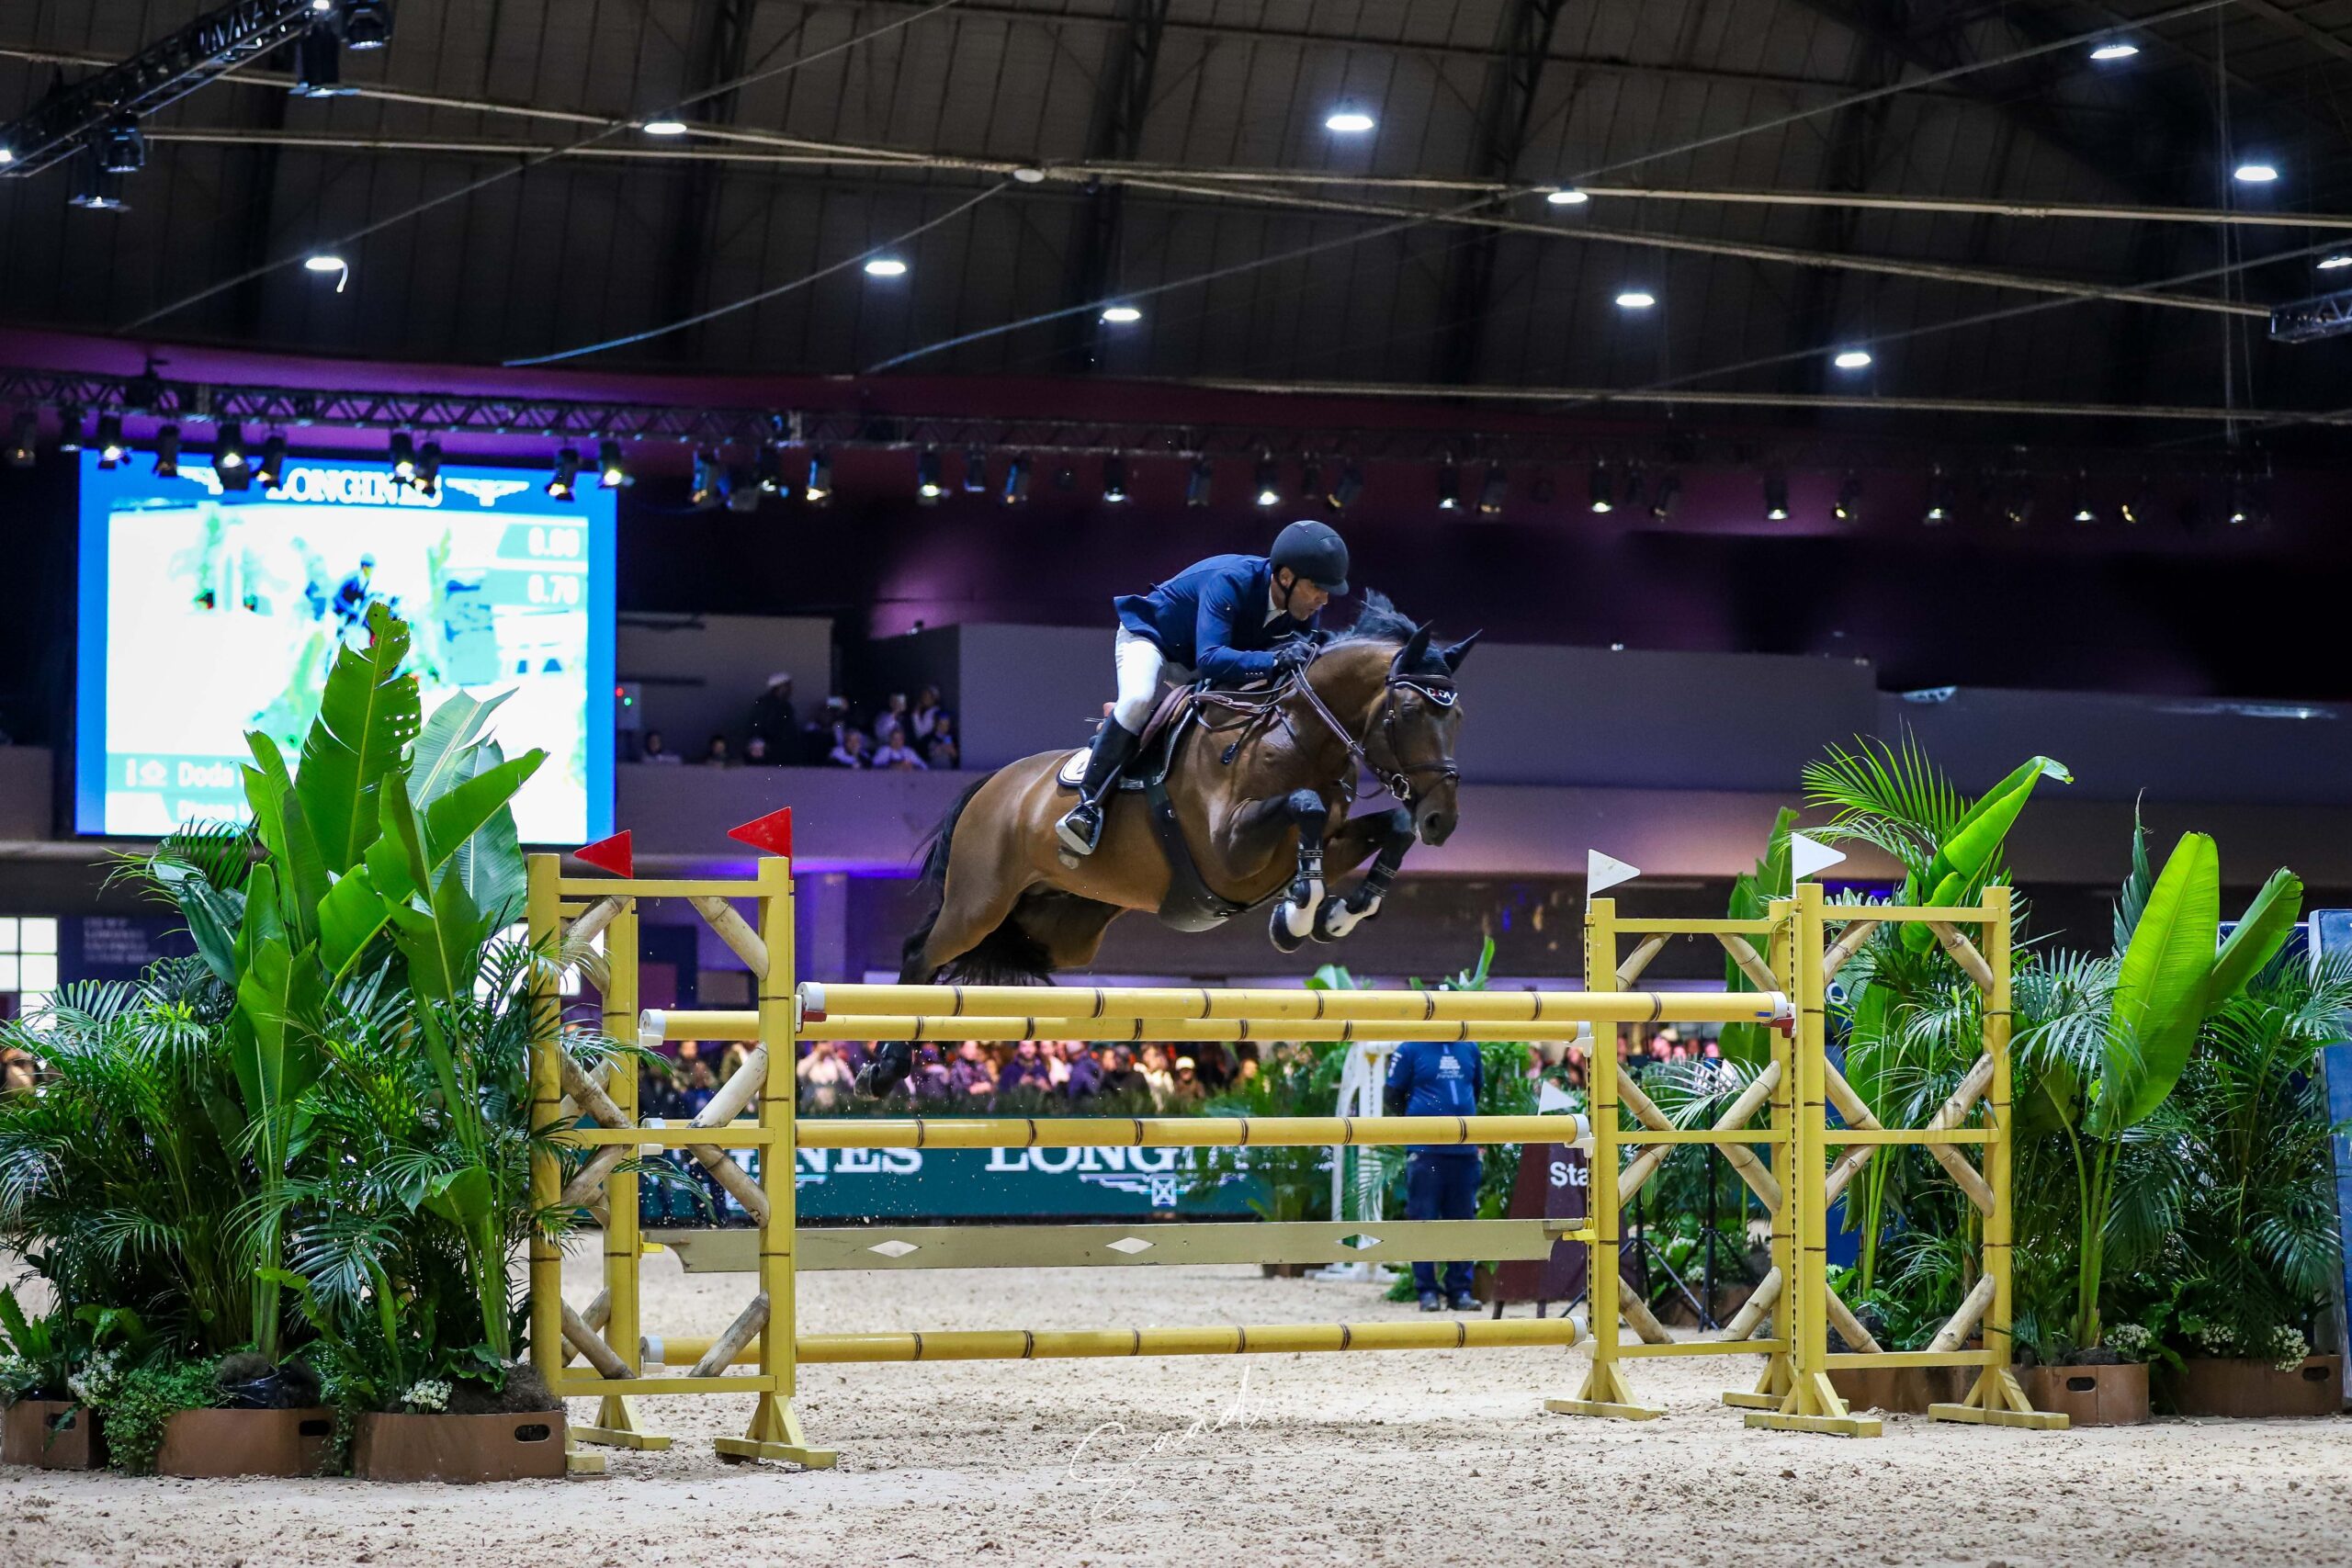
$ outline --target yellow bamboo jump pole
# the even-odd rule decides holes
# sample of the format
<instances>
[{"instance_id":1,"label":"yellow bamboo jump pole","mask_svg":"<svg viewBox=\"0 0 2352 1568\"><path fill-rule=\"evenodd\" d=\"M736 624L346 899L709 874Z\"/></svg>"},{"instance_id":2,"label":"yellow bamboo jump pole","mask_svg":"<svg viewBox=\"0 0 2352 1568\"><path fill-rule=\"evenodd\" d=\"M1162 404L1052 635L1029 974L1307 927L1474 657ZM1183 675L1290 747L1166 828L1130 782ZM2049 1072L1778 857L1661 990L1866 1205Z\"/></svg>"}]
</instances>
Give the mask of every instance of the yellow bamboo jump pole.
<instances>
[{"instance_id":1,"label":"yellow bamboo jump pole","mask_svg":"<svg viewBox=\"0 0 2352 1568\"><path fill-rule=\"evenodd\" d=\"M1781 1022L1792 1015L1785 995L1720 992L1330 990L882 985L829 985L811 982L798 987L805 1023L820 1024L831 1013L866 1017L947 1019L967 1016L1109 1021L1233 1020L1269 1023L1300 1021L1408 1023L1628 1022Z\"/></svg>"},{"instance_id":2,"label":"yellow bamboo jump pole","mask_svg":"<svg viewBox=\"0 0 2352 1568\"><path fill-rule=\"evenodd\" d=\"M803 1038L856 1042L900 1040L947 1042L1055 1039L1115 1043L1268 1041L1377 1043L1419 1041L1471 1043L1575 1041L1585 1025L1566 1021L1409 1023L1309 1020L1270 1022L1249 1020L1069 1020L1047 1017L996 1018L883 1017L839 1014L804 1025ZM686 1014L680 1027L691 1037L695 1019L707 1015Z\"/></svg>"},{"instance_id":3,"label":"yellow bamboo jump pole","mask_svg":"<svg viewBox=\"0 0 2352 1568\"><path fill-rule=\"evenodd\" d=\"M1726 1341L1747 1340L1770 1314L1769 1352L1765 1367L1753 1389L1723 1393L1724 1404L1753 1410L1777 1411L1787 1399L1794 1382L1789 1281L1796 1277L1795 1209L1788 1191L1797 1168L1794 1142L1798 1038L1794 1030L1772 1037L1772 1061L1779 1068L1769 1102L1769 1123L1777 1136L1766 1152L1782 1198L1770 1207L1770 1268L1765 1278L1725 1329ZM1771 931L1765 960L1782 989L1796 995L1801 985L1796 958L1794 899L1775 899L1767 904Z\"/></svg>"},{"instance_id":4,"label":"yellow bamboo jump pole","mask_svg":"<svg viewBox=\"0 0 2352 1568\"><path fill-rule=\"evenodd\" d=\"M616 1168L605 1184L606 1213L604 1230L604 1269L608 1314L602 1337L623 1370L616 1375L637 1376L641 1332L639 1311L639 1179L634 1170ZM609 897L594 907L613 911L601 923L606 934L606 976L602 998L601 1027L606 1037L630 1039L639 1009L639 932L636 899ZM571 1436L582 1443L656 1451L668 1449L672 1439L643 1431L630 1396L605 1395L592 1427L571 1428ZM635 1125L639 1112L638 1076L631 1063L622 1060L604 1093L624 1125Z\"/></svg>"},{"instance_id":5,"label":"yellow bamboo jump pole","mask_svg":"<svg viewBox=\"0 0 2352 1568\"><path fill-rule=\"evenodd\" d=\"M800 1148L963 1148L1208 1147L1526 1144L1576 1141L1584 1134L1583 1119L1560 1115L1345 1118L1341 1117L1053 1118L831 1118L799 1122L796 1134Z\"/></svg>"},{"instance_id":6,"label":"yellow bamboo jump pole","mask_svg":"<svg viewBox=\"0 0 2352 1568\"><path fill-rule=\"evenodd\" d=\"M534 1226L528 1245L530 1350L535 1369L550 1390L559 1385L566 1358L560 1244ZM560 1058L562 1025L558 977L551 964L534 964L527 991L531 1016L530 1079L530 1124L537 1129L558 1122L562 1097ZM527 936L537 953L551 956L560 938L560 861L550 853L527 857L525 908ZM534 1207L543 1210L555 1206L562 1187L560 1169L553 1149L534 1145L530 1166L530 1190ZM567 1468L575 1472L599 1472L605 1467L603 1456L568 1451Z\"/></svg>"},{"instance_id":7,"label":"yellow bamboo jump pole","mask_svg":"<svg viewBox=\"0 0 2352 1568\"><path fill-rule=\"evenodd\" d=\"M1547 1347L1567 1347L1578 1342L1582 1331L1566 1315L1544 1319L1453 1319L1435 1322L1387 1322L1069 1330L1008 1330L895 1332L798 1336L798 1360L803 1364L1114 1358ZM709 1353L712 1338L668 1337L645 1341L646 1355L668 1365L693 1365ZM757 1359L763 1345L757 1340L735 1353L738 1362Z\"/></svg>"}]
</instances>

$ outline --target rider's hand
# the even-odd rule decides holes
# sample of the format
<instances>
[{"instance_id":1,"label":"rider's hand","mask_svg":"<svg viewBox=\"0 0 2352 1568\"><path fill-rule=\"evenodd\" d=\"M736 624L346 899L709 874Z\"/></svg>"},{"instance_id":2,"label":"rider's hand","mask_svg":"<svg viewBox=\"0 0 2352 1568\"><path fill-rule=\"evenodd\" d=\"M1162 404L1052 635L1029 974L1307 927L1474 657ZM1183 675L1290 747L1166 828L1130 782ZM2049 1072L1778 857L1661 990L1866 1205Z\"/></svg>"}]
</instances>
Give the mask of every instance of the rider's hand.
<instances>
[{"instance_id":1,"label":"rider's hand","mask_svg":"<svg viewBox=\"0 0 2352 1568\"><path fill-rule=\"evenodd\" d=\"M1278 680L1287 677L1304 669L1311 660L1316 651L1315 648L1303 639L1291 639L1279 644L1272 651L1274 662L1272 676Z\"/></svg>"}]
</instances>

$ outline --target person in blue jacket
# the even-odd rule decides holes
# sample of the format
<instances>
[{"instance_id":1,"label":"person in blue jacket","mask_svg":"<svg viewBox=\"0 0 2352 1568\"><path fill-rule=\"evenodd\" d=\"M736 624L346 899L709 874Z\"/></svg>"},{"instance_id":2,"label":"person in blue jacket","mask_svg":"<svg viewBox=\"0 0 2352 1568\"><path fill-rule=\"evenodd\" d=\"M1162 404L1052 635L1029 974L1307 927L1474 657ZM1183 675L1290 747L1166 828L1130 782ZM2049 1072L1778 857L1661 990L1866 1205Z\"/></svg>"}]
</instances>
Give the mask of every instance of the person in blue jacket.
<instances>
[{"instance_id":1,"label":"person in blue jacket","mask_svg":"<svg viewBox=\"0 0 2352 1568\"><path fill-rule=\"evenodd\" d=\"M1483 1083L1483 1062L1477 1043L1415 1042L1399 1044L1392 1057L1385 1088L1384 1108L1390 1116L1475 1116ZM1411 1220L1464 1220L1476 1218L1482 1168L1480 1154L1474 1145L1413 1145L1408 1161L1407 1217ZM1442 1298L1435 1265L1415 1262L1412 1269L1422 1312L1476 1310L1471 1261L1460 1260L1446 1264Z\"/></svg>"},{"instance_id":2,"label":"person in blue jacket","mask_svg":"<svg viewBox=\"0 0 2352 1568\"><path fill-rule=\"evenodd\" d=\"M1115 639L1116 699L1094 740L1076 806L1057 822L1057 837L1069 854L1091 855L1101 839L1104 799L1136 750L1164 677L1181 682L1203 679L1225 688L1271 679L1305 662L1320 611L1331 598L1348 592L1349 553L1339 535L1325 524L1302 519L1284 527L1268 555L1224 554L1204 558L1144 593L1120 596L1113 601L1119 623Z\"/></svg>"}]
</instances>

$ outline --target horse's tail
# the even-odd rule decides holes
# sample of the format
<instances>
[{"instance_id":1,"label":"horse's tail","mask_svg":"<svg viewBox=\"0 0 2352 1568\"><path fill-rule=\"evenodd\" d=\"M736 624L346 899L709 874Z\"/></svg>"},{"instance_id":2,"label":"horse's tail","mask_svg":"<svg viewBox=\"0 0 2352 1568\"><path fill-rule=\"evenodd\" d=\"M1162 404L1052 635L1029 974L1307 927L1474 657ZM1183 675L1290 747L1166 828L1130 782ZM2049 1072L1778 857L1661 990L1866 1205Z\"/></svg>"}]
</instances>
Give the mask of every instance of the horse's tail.
<instances>
[{"instance_id":1,"label":"horse's tail","mask_svg":"<svg viewBox=\"0 0 2352 1568\"><path fill-rule=\"evenodd\" d=\"M923 912L903 943L900 984L929 984L940 976L922 970L922 956L942 910L954 836L967 805L993 774L977 780L959 795L921 847L922 864L917 885ZM969 984L1043 984L1051 973L1051 960L1044 946L1021 930L1015 918L1010 918L971 950L955 959L940 972Z\"/></svg>"}]
</instances>

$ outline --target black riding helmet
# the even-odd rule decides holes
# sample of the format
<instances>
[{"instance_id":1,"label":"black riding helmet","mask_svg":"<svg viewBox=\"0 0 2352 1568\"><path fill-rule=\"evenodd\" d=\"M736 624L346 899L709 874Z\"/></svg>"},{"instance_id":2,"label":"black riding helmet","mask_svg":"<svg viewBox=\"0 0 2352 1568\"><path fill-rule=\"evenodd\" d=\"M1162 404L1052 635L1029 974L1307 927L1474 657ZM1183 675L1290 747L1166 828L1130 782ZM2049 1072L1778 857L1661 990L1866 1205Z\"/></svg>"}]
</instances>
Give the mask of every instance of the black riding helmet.
<instances>
[{"instance_id":1,"label":"black riding helmet","mask_svg":"<svg viewBox=\"0 0 2352 1568\"><path fill-rule=\"evenodd\" d=\"M1287 525L1279 534L1268 556L1272 569L1288 568L1299 578L1316 584L1336 597L1348 592L1349 552L1342 539L1330 526L1317 521L1299 520Z\"/></svg>"}]
</instances>

